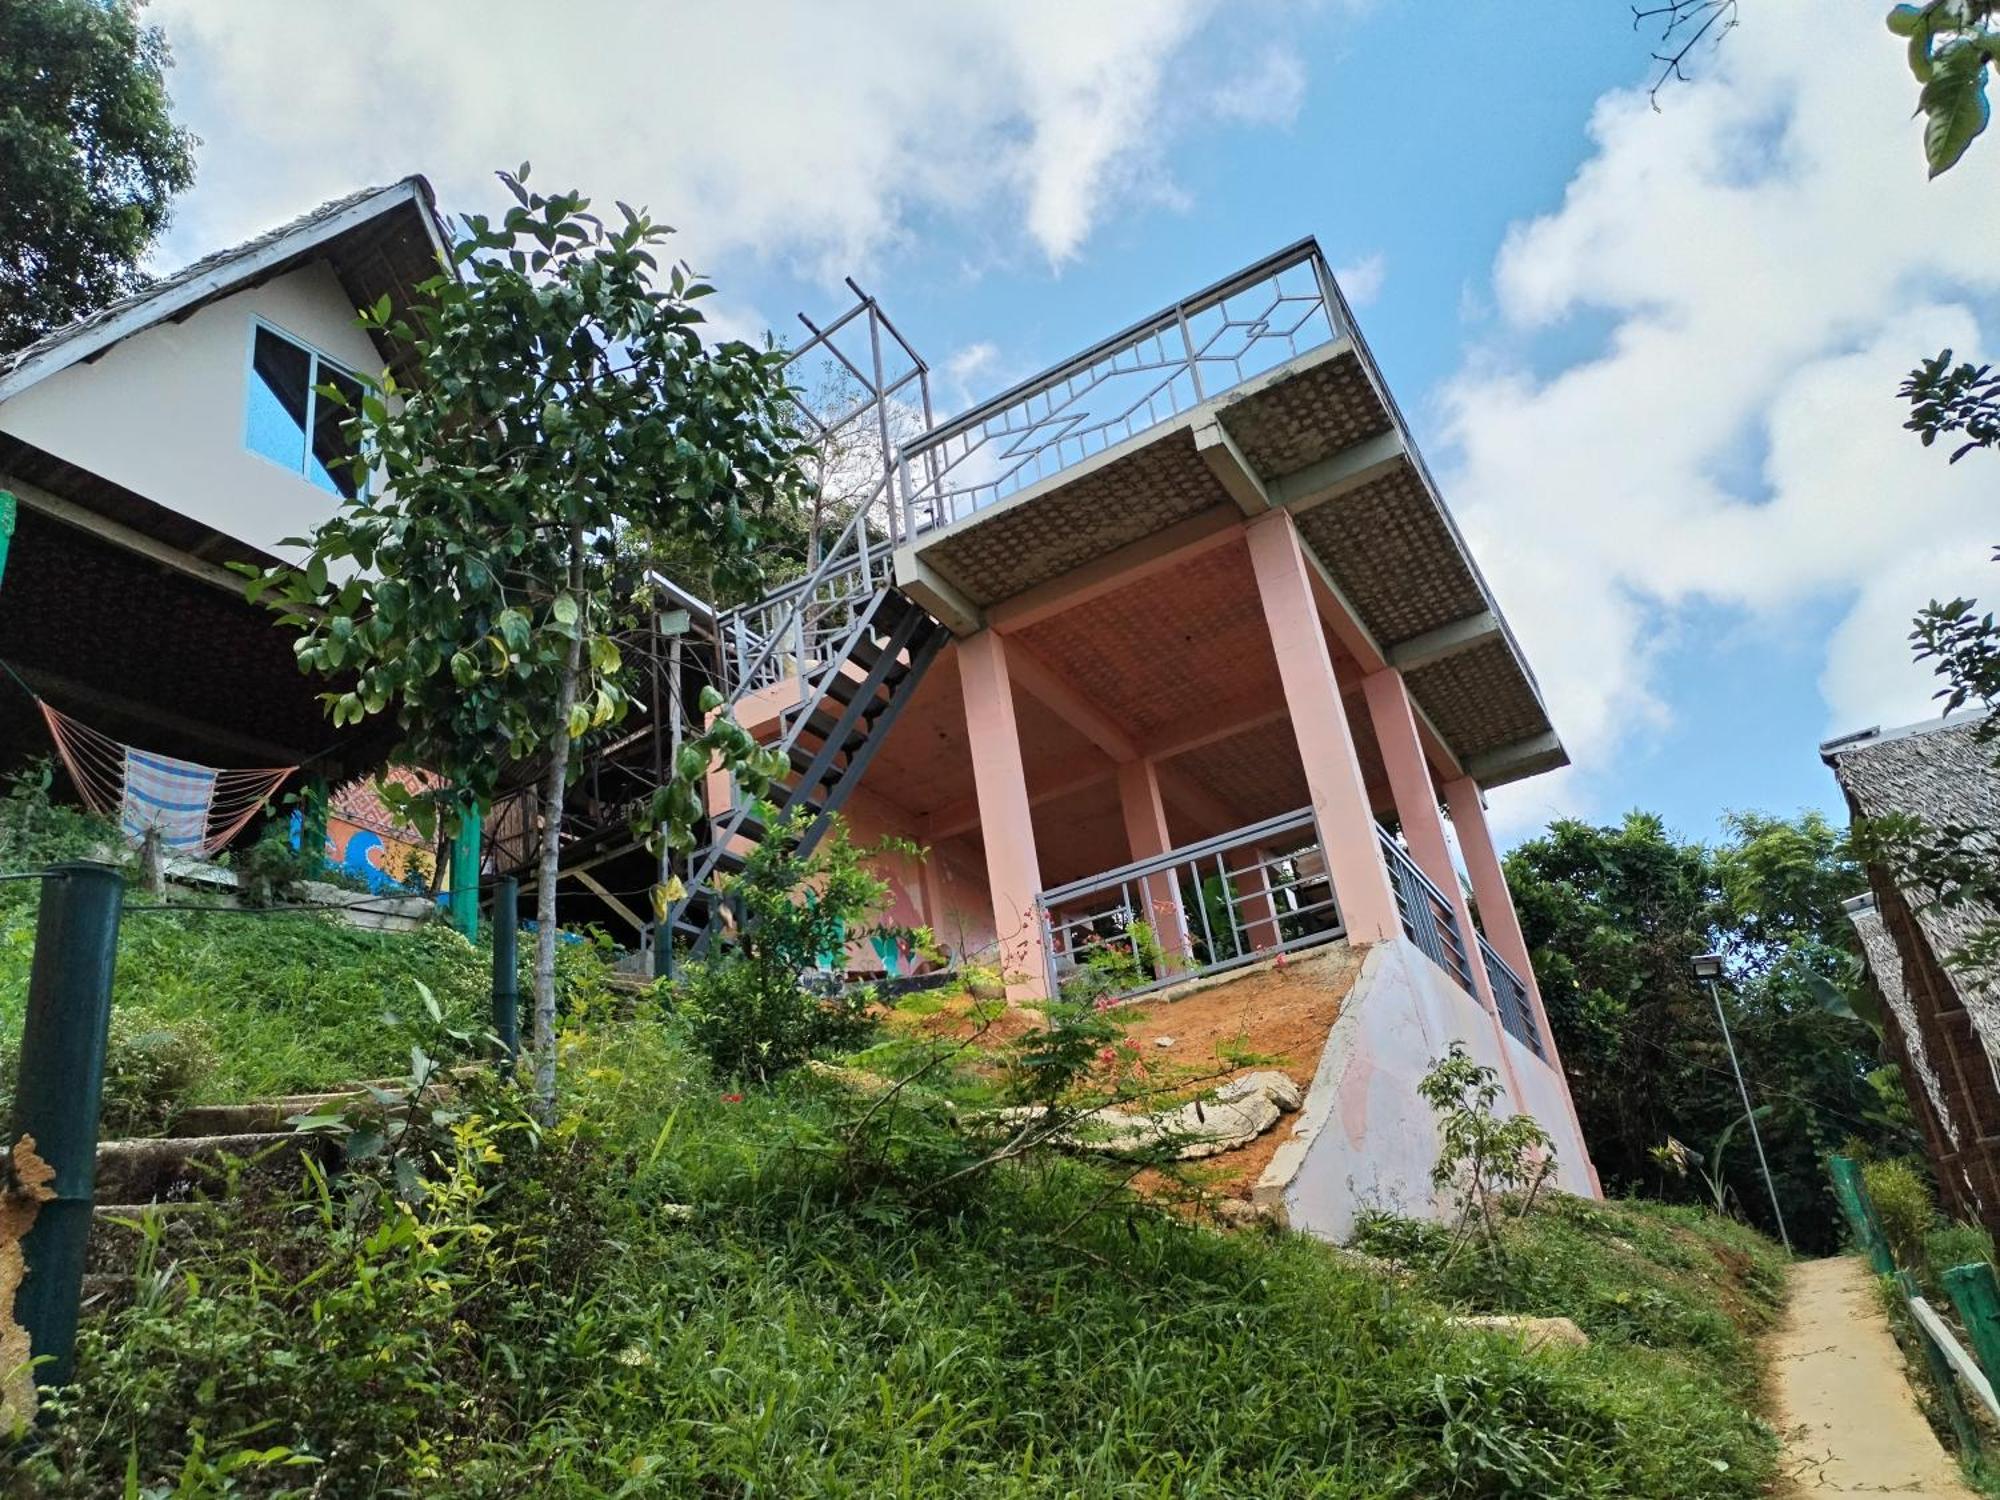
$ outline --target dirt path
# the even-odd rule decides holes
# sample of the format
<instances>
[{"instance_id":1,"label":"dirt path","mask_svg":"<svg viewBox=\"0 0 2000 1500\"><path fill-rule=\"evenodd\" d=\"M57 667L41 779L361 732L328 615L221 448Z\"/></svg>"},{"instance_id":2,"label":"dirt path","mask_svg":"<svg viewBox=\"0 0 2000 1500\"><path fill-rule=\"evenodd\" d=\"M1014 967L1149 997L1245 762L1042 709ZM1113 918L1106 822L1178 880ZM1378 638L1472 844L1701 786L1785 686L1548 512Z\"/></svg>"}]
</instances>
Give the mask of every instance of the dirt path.
<instances>
[{"instance_id":1,"label":"dirt path","mask_svg":"<svg viewBox=\"0 0 2000 1500\"><path fill-rule=\"evenodd\" d=\"M1774 1416L1784 1441L1783 1469L1791 1478L1793 1496L1884 1494L1940 1500L1977 1500L1929 1427L1910 1390L1901 1353L1890 1333L1865 1265L1856 1257L1803 1262L1793 1268L1787 1320L1770 1345L1777 1411Z\"/></svg>"}]
</instances>

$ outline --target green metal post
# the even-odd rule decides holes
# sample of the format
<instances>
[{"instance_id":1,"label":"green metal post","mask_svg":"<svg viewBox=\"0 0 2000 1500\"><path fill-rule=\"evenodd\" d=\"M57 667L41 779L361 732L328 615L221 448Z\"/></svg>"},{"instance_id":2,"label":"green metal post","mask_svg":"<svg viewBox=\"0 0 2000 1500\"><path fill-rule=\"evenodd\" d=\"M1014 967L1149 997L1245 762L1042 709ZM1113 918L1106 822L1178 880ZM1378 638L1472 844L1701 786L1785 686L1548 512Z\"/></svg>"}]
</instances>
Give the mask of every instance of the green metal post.
<instances>
[{"instance_id":1,"label":"green metal post","mask_svg":"<svg viewBox=\"0 0 2000 1500\"><path fill-rule=\"evenodd\" d=\"M18 500L10 491L0 490L0 582L3 582L12 538L17 524Z\"/></svg>"},{"instance_id":2,"label":"green metal post","mask_svg":"<svg viewBox=\"0 0 2000 1500\"><path fill-rule=\"evenodd\" d=\"M1972 1341L1977 1358L1989 1381L2000 1381L2000 1282L1991 1263L1981 1261L1944 1270L1941 1279Z\"/></svg>"},{"instance_id":3,"label":"green metal post","mask_svg":"<svg viewBox=\"0 0 2000 1500\"><path fill-rule=\"evenodd\" d=\"M329 790L324 777L315 776L308 779L302 788L300 800L301 822L300 850L315 873L326 865L328 830Z\"/></svg>"},{"instance_id":4,"label":"green metal post","mask_svg":"<svg viewBox=\"0 0 2000 1500\"><path fill-rule=\"evenodd\" d=\"M91 1226L99 1120L118 929L125 883L118 869L94 861L57 865L43 881L19 1060L13 1124L8 1145L32 1135L37 1154L54 1169L54 1199L44 1202L22 1245L26 1273L15 1299L15 1317L28 1333L32 1356L48 1360L35 1368L36 1383L46 1389L68 1384L73 1375L75 1342L87 1243Z\"/></svg>"},{"instance_id":5,"label":"green metal post","mask_svg":"<svg viewBox=\"0 0 2000 1500\"><path fill-rule=\"evenodd\" d=\"M1912 1314L1911 1321L1915 1326L1917 1339L1922 1347L1926 1367L1952 1427L1960 1452L1976 1463L1981 1451L1978 1435L1958 1390L1955 1372L1946 1356ZM1907 1303L1921 1295L1913 1272L1903 1271L1895 1273L1896 1285Z\"/></svg>"},{"instance_id":6,"label":"green metal post","mask_svg":"<svg viewBox=\"0 0 2000 1500\"><path fill-rule=\"evenodd\" d=\"M1895 1271L1894 1259L1873 1208L1859 1165L1850 1158L1836 1155L1829 1158L1829 1167L1836 1191L1836 1196L1847 1216L1860 1248L1866 1253L1876 1274L1885 1275Z\"/></svg>"},{"instance_id":7,"label":"green metal post","mask_svg":"<svg viewBox=\"0 0 2000 1500\"><path fill-rule=\"evenodd\" d=\"M511 1071L519 1052L519 990L517 944L518 924L518 880L511 875L497 880L492 915L493 941L492 1003L494 1033L501 1046L500 1066L503 1072Z\"/></svg>"},{"instance_id":8,"label":"green metal post","mask_svg":"<svg viewBox=\"0 0 2000 1500\"><path fill-rule=\"evenodd\" d=\"M476 941L478 934L478 892L481 857L482 814L477 804L469 800L462 806L459 830L453 841L451 863L452 896L450 909L452 925L470 940Z\"/></svg>"}]
</instances>

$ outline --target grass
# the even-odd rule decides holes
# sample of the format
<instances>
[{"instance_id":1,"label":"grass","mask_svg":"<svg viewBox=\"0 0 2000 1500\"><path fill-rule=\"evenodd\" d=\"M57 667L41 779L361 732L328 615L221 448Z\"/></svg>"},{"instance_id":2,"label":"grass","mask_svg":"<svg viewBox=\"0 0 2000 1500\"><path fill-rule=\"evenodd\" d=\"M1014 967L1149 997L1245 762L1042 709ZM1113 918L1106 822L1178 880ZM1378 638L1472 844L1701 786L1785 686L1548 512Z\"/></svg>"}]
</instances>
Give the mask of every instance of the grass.
<instances>
[{"instance_id":1,"label":"grass","mask_svg":"<svg viewBox=\"0 0 2000 1500\"><path fill-rule=\"evenodd\" d=\"M476 1267L418 1255L383 1235L342 1238L340 1213L279 1206L180 1260L139 1301L86 1338L86 1393L24 1475L50 1497L115 1491L129 1453L145 1483L185 1482L195 1443L282 1450L308 1467L246 1466L233 1493L474 1495L1271 1496L1749 1497L1763 1493L1775 1444L1744 1403L1754 1365L1739 1342L1770 1312L1774 1256L1746 1233L1681 1212L1566 1204L1534 1217L1522 1233L1560 1262L1532 1276L1400 1279L1302 1236L1200 1229L1106 1186L1092 1168L1061 1158L996 1173L943 1209L924 1210L902 1190L847 1181L837 1147L856 1102L834 1082L799 1073L763 1090L716 1081L663 1021L632 1021L574 1036L565 1064L565 1116L537 1148L510 1134L503 1165L483 1167L476 1242L434 1227L463 1194L443 1180L416 1219ZM1448 1315L1466 1308L1572 1313L1598 1336L1592 1348L1528 1353L1515 1341L1454 1328ZM1678 1288L1692 1308L1617 1301L1619 1287ZM366 1314L344 1322L339 1308L366 1285ZM1737 1334L1713 1321L1731 1308L1746 1320Z\"/></svg>"}]
</instances>

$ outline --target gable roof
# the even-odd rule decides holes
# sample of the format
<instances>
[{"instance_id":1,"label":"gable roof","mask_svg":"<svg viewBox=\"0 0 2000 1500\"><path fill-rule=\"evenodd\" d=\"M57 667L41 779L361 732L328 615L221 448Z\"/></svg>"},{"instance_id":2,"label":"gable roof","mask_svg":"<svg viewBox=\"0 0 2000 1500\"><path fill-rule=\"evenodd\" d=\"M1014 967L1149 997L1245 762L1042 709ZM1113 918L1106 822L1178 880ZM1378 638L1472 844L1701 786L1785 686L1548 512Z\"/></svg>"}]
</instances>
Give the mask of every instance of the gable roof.
<instances>
[{"instance_id":1,"label":"gable roof","mask_svg":"<svg viewBox=\"0 0 2000 1500\"><path fill-rule=\"evenodd\" d=\"M1996 745L1979 737L1988 715L1973 714L1886 730L1877 728L1826 742L1820 749L1858 816L1871 817L1907 813L1935 827L1951 822L2000 831L2000 768L1995 765ZM1939 904L1926 889L1903 890L1917 927L1984 1038L2000 1053L2000 986L1951 965L1953 959L1979 930L2000 919L2000 913L1982 903Z\"/></svg>"},{"instance_id":2,"label":"gable roof","mask_svg":"<svg viewBox=\"0 0 2000 1500\"><path fill-rule=\"evenodd\" d=\"M160 322L184 319L208 303L322 257L333 261L357 307L385 292L402 292L435 272L446 242L430 184L419 174L386 186L370 187L332 201L234 247L207 255L131 294L54 331L0 361L0 402L65 369L97 357L116 343Z\"/></svg>"}]
</instances>

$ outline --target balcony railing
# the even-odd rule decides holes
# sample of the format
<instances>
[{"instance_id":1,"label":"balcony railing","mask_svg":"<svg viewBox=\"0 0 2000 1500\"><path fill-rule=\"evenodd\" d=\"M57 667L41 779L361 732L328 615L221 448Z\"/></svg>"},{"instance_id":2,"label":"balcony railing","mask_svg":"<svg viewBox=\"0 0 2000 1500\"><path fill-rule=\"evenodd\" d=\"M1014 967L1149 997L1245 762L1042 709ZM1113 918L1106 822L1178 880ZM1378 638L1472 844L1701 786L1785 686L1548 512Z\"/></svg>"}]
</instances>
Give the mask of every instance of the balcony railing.
<instances>
[{"instance_id":1,"label":"balcony railing","mask_svg":"<svg viewBox=\"0 0 2000 1500\"><path fill-rule=\"evenodd\" d=\"M1317 245L1307 239L1203 290L917 438L902 449L900 541L946 526L1190 410L1197 405L1348 331L1346 310Z\"/></svg>"},{"instance_id":2,"label":"balcony railing","mask_svg":"<svg viewBox=\"0 0 2000 1500\"><path fill-rule=\"evenodd\" d=\"M1311 810L1304 809L1045 891L1036 898L1036 914L1048 952L1051 992L1058 993L1090 971L1094 992L1125 998L1330 940L1344 934Z\"/></svg>"},{"instance_id":3,"label":"balcony railing","mask_svg":"<svg viewBox=\"0 0 2000 1500\"><path fill-rule=\"evenodd\" d=\"M1524 982L1481 935L1479 945L1504 1030L1540 1058L1547 1058L1535 1020L1533 1005Z\"/></svg>"},{"instance_id":4,"label":"balcony railing","mask_svg":"<svg viewBox=\"0 0 2000 1500\"><path fill-rule=\"evenodd\" d=\"M1476 994L1465 945L1453 905L1391 834L1378 826L1377 830L1405 934L1460 984L1467 994Z\"/></svg>"}]
</instances>

